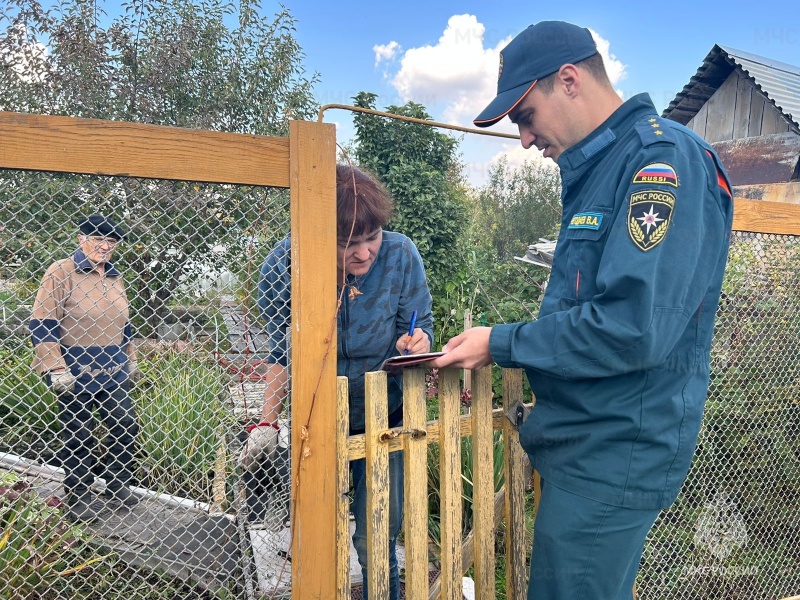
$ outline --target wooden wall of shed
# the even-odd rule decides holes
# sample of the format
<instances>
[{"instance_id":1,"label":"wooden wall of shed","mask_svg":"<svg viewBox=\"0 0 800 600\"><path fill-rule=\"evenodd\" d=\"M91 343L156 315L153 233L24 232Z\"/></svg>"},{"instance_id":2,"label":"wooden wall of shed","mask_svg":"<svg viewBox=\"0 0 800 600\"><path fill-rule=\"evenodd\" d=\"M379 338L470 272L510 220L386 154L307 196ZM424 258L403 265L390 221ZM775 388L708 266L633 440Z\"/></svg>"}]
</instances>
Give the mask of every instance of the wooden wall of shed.
<instances>
[{"instance_id":1,"label":"wooden wall of shed","mask_svg":"<svg viewBox=\"0 0 800 600\"><path fill-rule=\"evenodd\" d=\"M726 80L709 99L687 125L710 143L785 132L790 131L788 123L781 113L751 81L735 69Z\"/></svg>"}]
</instances>

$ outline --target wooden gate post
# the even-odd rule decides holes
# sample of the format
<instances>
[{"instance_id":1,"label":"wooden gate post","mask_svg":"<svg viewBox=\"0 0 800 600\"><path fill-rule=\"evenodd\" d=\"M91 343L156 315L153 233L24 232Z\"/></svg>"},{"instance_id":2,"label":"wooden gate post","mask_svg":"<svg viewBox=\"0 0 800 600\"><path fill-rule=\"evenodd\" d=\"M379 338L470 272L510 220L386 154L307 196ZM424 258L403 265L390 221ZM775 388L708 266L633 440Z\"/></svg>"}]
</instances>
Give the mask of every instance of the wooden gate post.
<instances>
[{"instance_id":1,"label":"wooden gate post","mask_svg":"<svg viewBox=\"0 0 800 600\"><path fill-rule=\"evenodd\" d=\"M337 462L336 433L337 398L336 375L336 256L335 125L292 120L290 127L291 245L292 305L292 494L294 511L292 517L292 599L301 600L336 598L336 552Z\"/></svg>"}]
</instances>

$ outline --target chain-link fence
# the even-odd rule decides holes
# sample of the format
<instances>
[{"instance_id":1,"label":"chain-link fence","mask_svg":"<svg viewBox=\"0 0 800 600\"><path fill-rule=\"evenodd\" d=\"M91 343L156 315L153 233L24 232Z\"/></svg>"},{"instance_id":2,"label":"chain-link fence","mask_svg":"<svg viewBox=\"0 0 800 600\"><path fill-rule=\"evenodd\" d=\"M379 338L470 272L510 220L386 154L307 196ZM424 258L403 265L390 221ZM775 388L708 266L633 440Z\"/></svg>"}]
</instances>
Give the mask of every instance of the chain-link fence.
<instances>
[{"instance_id":1,"label":"chain-link fence","mask_svg":"<svg viewBox=\"0 0 800 600\"><path fill-rule=\"evenodd\" d=\"M712 347L711 383L697 452L687 480L677 502L660 516L648 538L639 579L640 597L646 599L706 600L713 599L777 599L800 593L800 359L800 243L796 237L761 234L734 233Z\"/></svg>"},{"instance_id":2,"label":"chain-link fence","mask_svg":"<svg viewBox=\"0 0 800 600\"><path fill-rule=\"evenodd\" d=\"M286 277L286 262L266 260L289 232L288 193L272 189L143 179L0 171L0 523L0 570L4 579L3 598L183 598L279 596L290 590L288 402L280 408L278 450L268 469L249 471L238 466L246 425L261 422L263 392L272 373L267 363L287 363L289 343L281 331L265 331L260 312L287 310L288 304L258 300L262 265L276 282ZM800 339L800 247L795 237L737 233L733 240L712 353L712 381L697 455L681 497L657 522L648 539L639 580L641 599L778 598L800 591L800 409L798 402ZM99 311L110 322L98 332L74 322L69 338L51 325L63 310L96 314L122 282L127 301ZM132 385L117 372L91 372L101 346L128 373L127 322L141 377ZM55 358L49 371L59 372L58 356L76 377L71 390L55 394L52 377L35 373L32 363ZM78 223L91 214L105 214L126 231L122 242L100 230L81 238ZM84 507L76 505L67 491L82 491L83 482L91 483ZM116 409L129 401L135 415L135 428ZM43 285L56 262L60 265L58 284ZM120 272L97 271L95 263L109 262ZM91 388L90 379L104 379L104 393ZM88 407L96 408L89 436ZM132 492L119 494L120 481ZM90 263L75 259L79 249Z\"/></svg>"},{"instance_id":3,"label":"chain-link fence","mask_svg":"<svg viewBox=\"0 0 800 600\"><path fill-rule=\"evenodd\" d=\"M289 235L289 211L287 190L145 179L0 171L0 498L2 598L148 598L253 597L261 591L280 596L290 588L288 402L280 408L278 448L271 462L251 471L237 465L247 425L260 422L269 361L287 364L288 344L270 344L259 312L273 308L268 301L257 302L260 271L271 250ZM112 219L93 229L79 226L92 213Z\"/></svg>"}]
</instances>

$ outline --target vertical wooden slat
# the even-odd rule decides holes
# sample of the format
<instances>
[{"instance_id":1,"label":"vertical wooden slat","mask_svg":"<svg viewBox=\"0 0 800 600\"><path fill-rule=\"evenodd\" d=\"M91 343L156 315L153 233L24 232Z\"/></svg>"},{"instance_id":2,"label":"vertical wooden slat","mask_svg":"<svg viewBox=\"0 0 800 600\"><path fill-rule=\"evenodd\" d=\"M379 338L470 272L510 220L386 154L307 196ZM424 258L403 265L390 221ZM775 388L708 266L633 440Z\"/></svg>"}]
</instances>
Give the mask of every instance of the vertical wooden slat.
<instances>
[{"instance_id":1,"label":"vertical wooden slat","mask_svg":"<svg viewBox=\"0 0 800 600\"><path fill-rule=\"evenodd\" d=\"M292 370L292 492L294 511L292 517L292 597L296 600L330 599L336 594L336 505L337 501L336 460L336 290L335 127L329 124L292 121L290 127L292 326L291 352Z\"/></svg>"},{"instance_id":2,"label":"vertical wooden slat","mask_svg":"<svg viewBox=\"0 0 800 600\"><path fill-rule=\"evenodd\" d=\"M505 470L506 492L506 575L508 600L521 600L526 597L524 492L527 483L524 476L526 457L519 443L518 429L509 422L505 422L504 427ZM518 369L503 369L503 392L505 408L517 404L522 404L522 371Z\"/></svg>"},{"instance_id":3,"label":"vertical wooden slat","mask_svg":"<svg viewBox=\"0 0 800 600\"><path fill-rule=\"evenodd\" d=\"M336 511L337 515L336 526L336 545L337 549L336 572L337 600L350 600L351 596L350 563L349 500L349 468L348 453L349 415L349 380L345 377L337 377L337 426L336 437L337 459L336 468L337 490Z\"/></svg>"},{"instance_id":4,"label":"vertical wooden slat","mask_svg":"<svg viewBox=\"0 0 800 600\"><path fill-rule=\"evenodd\" d=\"M442 592L441 597L444 600L462 600L462 580L461 576L462 558L461 532L462 524L462 486L459 414L460 410L459 369L450 368L439 370L440 468L441 566Z\"/></svg>"},{"instance_id":5,"label":"vertical wooden slat","mask_svg":"<svg viewBox=\"0 0 800 600\"><path fill-rule=\"evenodd\" d=\"M366 451L366 482L367 546L370 551L367 583L370 597L379 600L389 599L389 576L388 563L389 541L389 460L388 443L380 441L379 437L388 427L387 376L385 370L365 374L365 429Z\"/></svg>"},{"instance_id":6,"label":"vertical wooden slat","mask_svg":"<svg viewBox=\"0 0 800 600\"><path fill-rule=\"evenodd\" d=\"M494 542L494 470L493 447L492 406L492 366L487 366L473 373L472 407L473 497L474 565L474 576L476 596L477 600L493 600L495 596L494 583L495 571Z\"/></svg>"},{"instance_id":7,"label":"vertical wooden slat","mask_svg":"<svg viewBox=\"0 0 800 600\"><path fill-rule=\"evenodd\" d=\"M415 438L407 434L404 438L404 501L405 553L406 564L405 573L405 597L412 599L422 599L428 596L428 540L427 479L427 437ZM424 369L417 368L404 370L404 429L409 430L426 430L426 395Z\"/></svg>"},{"instance_id":8,"label":"vertical wooden slat","mask_svg":"<svg viewBox=\"0 0 800 600\"><path fill-rule=\"evenodd\" d=\"M733 138L734 140L746 137L749 125L753 87L750 81L737 72L737 96L734 117L734 121Z\"/></svg>"}]
</instances>

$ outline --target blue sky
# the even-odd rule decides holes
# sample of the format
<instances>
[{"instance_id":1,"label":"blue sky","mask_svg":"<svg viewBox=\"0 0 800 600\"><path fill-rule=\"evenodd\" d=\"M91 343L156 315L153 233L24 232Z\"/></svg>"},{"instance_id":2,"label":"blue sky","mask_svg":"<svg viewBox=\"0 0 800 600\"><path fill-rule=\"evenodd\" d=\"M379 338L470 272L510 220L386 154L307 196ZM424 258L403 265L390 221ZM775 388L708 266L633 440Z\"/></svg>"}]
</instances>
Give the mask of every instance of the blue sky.
<instances>
[{"instance_id":1,"label":"blue sky","mask_svg":"<svg viewBox=\"0 0 800 600\"><path fill-rule=\"evenodd\" d=\"M715 43L800 67L800 21L797 0L775 0L765 5L699 0L692 3L676 3L610 2L575 0L568 2L524 2L505 0L403 0L391 3L365 0L262 0L262 13L270 17L286 7L296 19L296 37L304 52L306 71L320 75L314 92L320 104L336 103L351 104L353 96L361 90L378 94L377 109L413 101L425 106L435 120L472 128L472 120L495 95L499 51L525 27L541 20L566 20L593 30L616 90L626 99L640 92L648 92L660 113L691 78ZM512 165L537 158L538 150L524 151L516 140L466 134L453 134L460 137L466 176L474 186L485 182L490 166L503 154ZM324 121L337 124L337 142L346 143L353 138L352 113L339 110L326 111ZM120 0L99 0L99 6L112 18L120 12ZM517 133L507 119L491 129Z\"/></svg>"},{"instance_id":2,"label":"blue sky","mask_svg":"<svg viewBox=\"0 0 800 600\"><path fill-rule=\"evenodd\" d=\"M554 2L414 0L390 3L347 0L328 1L284 0L284 4L297 20L297 38L305 53L307 70L319 73L321 80L315 89L320 103L351 103L352 95L362 90L378 94L377 108L412 100L425 106L434 119L470 127L472 118L490 101L496 88L497 54L509 39L534 22L552 19L570 21L589 28L606 42L614 85L624 98L648 91L660 113L691 78L715 43L800 66L800 21L796 1L779 0L763 5L713 2L671 3L613 2L577 0L567 3ZM485 181L488 165L506 150L512 163L533 157L537 151L523 151L516 140L467 135L461 145L469 179L476 185ZM347 141L353 134L351 114L338 110L326 111L324 121L337 123L339 143ZM498 129L515 132L507 120Z\"/></svg>"}]
</instances>

